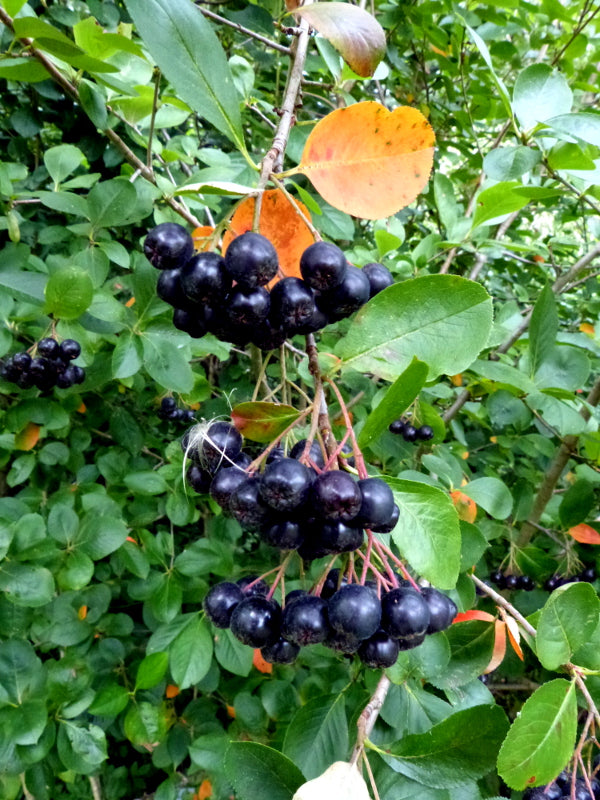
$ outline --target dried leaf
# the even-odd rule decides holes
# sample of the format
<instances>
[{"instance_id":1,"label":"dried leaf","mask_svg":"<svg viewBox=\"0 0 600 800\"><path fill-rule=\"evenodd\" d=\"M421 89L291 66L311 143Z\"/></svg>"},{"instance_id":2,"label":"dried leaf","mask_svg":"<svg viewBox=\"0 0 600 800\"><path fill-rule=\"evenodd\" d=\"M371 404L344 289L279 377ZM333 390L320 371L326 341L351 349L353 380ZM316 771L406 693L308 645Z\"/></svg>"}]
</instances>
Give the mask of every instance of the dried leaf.
<instances>
[{"instance_id":1,"label":"dried leaf","mask_svg":"<svg viewBox=\"0 0 600 800\"><path fill-rule=\"evenodd\" d=\"M356 74L362 77L372 76L385 53L386 47L385 33L378 21L364 9L344 2L314 3L295 10L295 14L303 18L336 48L344 60Z\"/></svg>"},{"instance_id":2,"label":"dried leaf","mask_svg":"<svg viewBox=\"0 0 600 800\"><path fill-rule=\"evenodd\" d=\"M495 636L494 647L491 660L486 667L483 674L488 674L494 671L503 661L506 653L506 624L501 620L495 620Z\"/></svg>"},{"instance_id":3,"label":"dried leaf","mask_svg":"<svg viewBox=\"0 0 600 800\"><path fill-rule=\"evenodd\" d=\"M404 105L391 112L377 102L367 101L331 112L317 123L307 140L298 170L307 176L324 199L340 211L366 219L380 219L392 215L413 201L426 185L433 163L434 134L428 120L416 109Z\"/></svg>"},{"instance_id":4,"label":"dried leaf","mask_svg":"<svg viewBox=\"0 0 600 800\"><path fill-rule=\"evenodd\" d=\"M600 544L600 534L593 528L586 524L582 523L571 528L566 532L578 542L588 544Z\"/></svg>"},{"instance_id":5,"label":"dried leaf","mask_svg":"<svg viewBox=\"0 0 600 800\"><path fill-rule=\"evenodd\" d=\"M296 208L280 189L264 191L259 224L259 232L270 240L277 252L281 271L285 276L301 277L299 266L300 257L306 248L314 243L315 239L308 226ZM255 197L248 197L237 209L230 222L230 226L223 238L223 252L225 252L232 239L252 229L255 201ZM296 200L297 206L309 221L310 213L304 204Z\"/></svg>"},{"instance_id":6,"label":"dried leaf","mask_svg":"<svg viewBox=\"0 0 600 800\"><path fill-rule=\"evenodd\" d=\"M477 513L477 505L472 499L458 489L450 493L450 496L458 514L459 518L467 522L472 523L475 521Z\"/></svg>"},{"instance_id":7,"label":"dried leaf","mask_svg":"<svg viewBox=\"0 0 600 800\"><path fill-rule=\"evenodd\" d=\"M524 659L524 655L520 643L520 630L519 632L518 624L515 619L506 615L503 615L506 623L508 636L510 642L513 649L522 662Z\"/></svg>"},{"instance_id":8,"label":"dried leaf","mask_svg":"<svg viewBox=\"0 0 600 800\"><path fill-rule=\"evenodd\" d=\"M472 609L465 612L458 613L453 620L453 624L474 620L477 620L489 622L493 622L497 619L489 613L475 609Z\"/></svg>"}]
</instances>

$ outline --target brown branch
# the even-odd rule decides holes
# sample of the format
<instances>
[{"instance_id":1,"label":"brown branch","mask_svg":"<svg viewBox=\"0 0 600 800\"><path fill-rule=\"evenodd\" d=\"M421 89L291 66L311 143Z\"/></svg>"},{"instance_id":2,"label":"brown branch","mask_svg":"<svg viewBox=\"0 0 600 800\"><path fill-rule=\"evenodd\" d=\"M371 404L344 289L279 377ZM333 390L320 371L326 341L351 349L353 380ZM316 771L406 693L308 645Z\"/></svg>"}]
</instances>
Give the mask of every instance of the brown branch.
<instances>
[{"instance_id":1,"label":"brown branch","mask_svg":"<svg viewBox=\"0 0 600 800\"><path fill-rule=\"evenodd\" d=\"M365 741L369 736L372 731L384 703L391 684L390 678L383 672L375 690L360 716L357 723L358 732L357 739L350 761L352 764L356 763L364 748Z\"/></svg>"},{"instance_id":2,"label":"brown branch","mask_svg":"<svg viewBox=\"0 0 600 800\"><path fill-rule=\"evenodd\" d=\"M257 33L256 32L217 14L203 7L201 3L196 2L196 6L203 15L217 22L228 26L247 36L248 36L277 51L289 56L291 53L291 49Z\"/></svg>"}]
</instances>

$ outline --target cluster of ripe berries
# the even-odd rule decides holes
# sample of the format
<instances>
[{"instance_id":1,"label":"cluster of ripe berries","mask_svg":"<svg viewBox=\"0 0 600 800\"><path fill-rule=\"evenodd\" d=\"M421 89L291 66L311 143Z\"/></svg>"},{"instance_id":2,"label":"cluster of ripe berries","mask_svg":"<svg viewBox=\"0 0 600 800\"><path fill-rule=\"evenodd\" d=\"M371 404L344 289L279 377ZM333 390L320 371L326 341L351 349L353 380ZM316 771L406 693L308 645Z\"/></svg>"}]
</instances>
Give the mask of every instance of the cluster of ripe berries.
<instances>
[{"instance_id":1,"label":"cluster of ripe berries","mask_svg":"<svg viewBox=\"0 0 600 800\"><path fill-rule=\"evenodd\" d=\"M23 389L35 387L43 391L48 391L55 386L65 389L77 384L81 384L85 379L85 372L83 368L72 363L80 354L81 348L78 342L72 339L65 339L60 344L53 338L48 337L40 340L36 347L36 356L32 357L29 352L18 352L5 359L0 369L1 378L16 384Z\"/></svg>"},{"instance_id":2,"label":"cluster of ripe berries","mask_svg":"<svg viewBox=\"0 0 600 800\"><path fill-rule=\"evenodd\" d=\"M584 777L574 777L570 771L563 770L555 780L547 786L540 786L528 788L523 792L522 800L567 800L572 797L572 786L574 781L574 800L600 800L600 780L596 777L590 777L589 784ZM596 770L600 764L600 755L596 755L593 760L593 769Z\"/></svg>"},{"instance_id":3,"label":"cluster of ripe berries","mask_svg":"<svg viewBox=\"0 0 600 800\"><path fill-rule=\"evenodd\" d=\"M544 588L548 591L553 591L555 589L568 583L579 582L584 582L593 583L597 577L596 569L593 567L586 567L582 572L573 576L566 576L554 575L547 579L544 584Z\"/></svg>"},{"instance_id":4,"label":"cluster of ripe berries","mask_svg":"<svg viewBox=\"0 0 600 800\"><path fill-rule=\"evenodd\" d=\"M149 232L144 242L144 253L152 265L161 271L157 286L157 295L174 307L173 324L197 339L210 331L221 340L244 346L251 342L261 349L270 350L282 345L289 336L317 332L331 322L350 316L376 294L393 283L393 276L383 265L374 263L360 269L349 264L340 248L328 242L316 242L305 250L300 259L301 278L284 276L270 291L265 286L278 275L279 265L277 253L271 242L260 234L248 232L236 237L229 245L224 257L215 252L193 253L193 239L185 229L176 223L162 223Z\"/></svg>"},{"instance_id":5,"label":"cluster of ripe berries","mask_svg":"<svg viewBox=\"0 0 600 800\"><path fill-rule=\"evenodd\" d=\"M172 396L167 396L162 398L160 407L157 413L158 417L163 420L178 421L189 423L195 422L195 416L192 410L178 407L176 400Z\"/></svg>"},{"instance_id":6,"label":"cluster of ripe berries","mask_svg":"<svg viewBox=\"0 0 600 800\"><path fill-rule=\"evenodd\" d=\"M405 441L412 442L419 440L426 441L432 439L434 435L434 431L430 426L426 425L418 427L413 426L410 421L402 417L392 422L389 426L388 430L393 434L402 435Z\"/></svg>"},{"instance_id":7,"label":"cluster of ripe berries","mask_svg":"<svg viewBox=\"0 0 600 800\"><path fill-rule=\"evenodd\" d=\"M298 442L286 457L282 450L272 452L261 475L249 475L247 471L252 459L242 448L242 437L235 427L226 422L212 422L204 434L195 437L194 428L183 437L182 447L193 462L187 474L188 483L197 491L210 494L226 513L236 519L244 530L258 533L265 542L282 550L298 550L301 557L308 561L329 554L354 551L363 544L365 527L377 533L390 533L399 519L399 510L390 487L380 478L355 479L350 473L337 469L328 469L319 445L314 441L306 454L309 466L302 461L307 442Z\"/></svg>"},{"instance_id":8,"label":"cluster of ripe berries","mask_svg":"<svg viewBox=\"0 0 600 800\"><path fill-rule=\"evenodd\" d=\"M246 585L245 590L239 584L224 582L215 585L208 593L204 601L205 613L217 628L230 628L234 636L245 645L259 649L267 662L286 664L292 663L303 646L319 643L345 654L357 653L364 665L374 668L388 668L396 662L399 652L415 648L423 642L426 635L441 631L449 627L457 612L456 606L450 598L432 587L417 590L406 581L399 581L399 585L379 597L376 588L368 584L345 583L337 570L329 573L319 596L298 589L286 595L283 607L270 596L269 588L261 579Z\"/></svg>"},{"instance_id":9,"label":"cluster of ripe berries","mask_svg":"<svg viewBox=\"0 0 600 800\"><path fill-rule=\"evenodd\" d=\"M530 591L536 588L536 582L531 576L525 575L504 574L501 570L496 570L490 574L490 581L500 589L516 590L519 589ZM548 591L553 591L560 586L574 582L588 582L592 583L596 580L597 574L594 567L587 567L580 573L576 575L568 577L554 575L547 579L544 584L544 588Z\"/></svg>"}]
</instances>

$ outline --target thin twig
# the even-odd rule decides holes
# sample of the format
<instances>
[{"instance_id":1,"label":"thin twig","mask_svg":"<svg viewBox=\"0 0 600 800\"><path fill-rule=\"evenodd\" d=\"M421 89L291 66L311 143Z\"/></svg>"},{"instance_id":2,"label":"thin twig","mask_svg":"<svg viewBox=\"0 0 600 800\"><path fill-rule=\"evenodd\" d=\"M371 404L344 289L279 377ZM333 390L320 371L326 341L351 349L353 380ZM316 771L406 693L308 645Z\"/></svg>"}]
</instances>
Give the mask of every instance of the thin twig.
<instances>
[{"instance_id":1,"label":"thin twig","mask_svg":"<svg viewBox=\"0 0 600 800\"><path fill-rule=\"evenodd\" d=\"M245 35L250 37L275 50L289 56L291 52L290 48L280 44L254 31L215 13L203 7L202 3L196 2L196 6L203 15L219 23L230 27Z\"/></svg>"},{"instance_id":2,"label":"thin twig","mask_svg":"<svg viewBox=\"0 0 600 800\"><path fill-rule=\"evenodd\" d=\"M536 635L536 630L521 614L518 610L501 595L493 589L487 584L482 581L475 575L471 575L470 577L478 588L490 597L498 605L505 609L516 621L520 623L524 630L534 639Z\"/></svg>"},{"instance_id":3,"label":"thin twig","mask_svg":"<svg viewBox=\"0 0 600 800\"><path fill-rule=\"evenodd\" d=\"M350 761L351 764L355 764L363 751L365 742L372 731L380 712L390 687L392 685L390 680L384 672L381 677L374 692L359 718L357 724L358 731L357 740Z\"/></svg>"}]
</instances>

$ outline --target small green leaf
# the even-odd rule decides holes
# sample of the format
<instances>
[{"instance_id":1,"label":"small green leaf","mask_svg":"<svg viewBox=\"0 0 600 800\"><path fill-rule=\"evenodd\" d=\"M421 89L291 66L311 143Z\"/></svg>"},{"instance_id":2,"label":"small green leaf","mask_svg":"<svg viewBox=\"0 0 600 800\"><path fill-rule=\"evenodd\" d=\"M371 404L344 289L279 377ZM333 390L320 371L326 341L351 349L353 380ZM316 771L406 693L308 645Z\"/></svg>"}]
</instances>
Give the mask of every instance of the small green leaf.
<instances>
[{"instance_id":1,"label":"small green leaf","mask_svg":"<svg viewBox=\"0 0 600 800\"><path fill-rule=\"evenodd\" d=\"M139 702L135 705L132 705L126 715L123 724L124 731L126 736L132 744L146 747L159 744L165 736L167 731L167 723L161 707L149 702Z\"/></svg>"},{"instance_id":2,"label":"small green leaf","mask_svg":"<svg viewBox=\"0 0 600 800\"><path fill-rule=\"evenodd\" d=\"M233 408L231 414L232 422L240 433L246 438L261 443L268 443L279 435L300 416L300 412L291 406L259 401L241 403Z\"/></svg>"},{"instance_id":3,"label":"small green leaf","mask_svg":"<svg viewBox=\"0 0 600 800\"><path fill-rule=\"evenodd\" d=\"M491 150L484 158L484 170L491 179L497 181L511 181L519 178L526 173L531 171L541 160L541 151L522 145L517 146L504 146Z\"/></svg>"},{"instance_id":4,"label":"small green leaf","mask_svg":"<svg viewBox=\"0 0 600 800\"><path fill-rule=\"evenodd\" d=\"M577 706L575 684L562 679L557 679L541 685L525 703L511 727L498 755L498 772L511 788L521 790L533 785L545 785L555 779L571 758L575 744L577 724Z\"/></svg>"},{"instance_id":5,"label":"small green leaf","mask_svg":"<svg viewBox=\"0 0 600 800\"><path fill-rule=\"evenodd\" d=\"M169 647L169 656L171 673L175 682L180 689L188 688L202 679L207 673L210 668L213 649L212 637L205 621L199 615L194 615L184 628L176 635Z\"/></svg>"},{"instance_id":6,"label":"small green leaf","mask_svg":"<svg viewBox=\"0 0 600 800\"><path fill-rule=\"evenodd\" d=\"M570 112L573 100L573 94L564 75L546 64L539 63L528 66L519 73L515 82L513 94L513 109L523 128L527 130L555 115Z\"/></svg>"},{"instance_id":7,"label":"small green leaf","mask_svg":"<svg viewBox=\"0 0 600 800\"><path fill-rule=\"evenodd\" d=\"M30 272L22 271L13 271L7 270L0 272L0 286L8 289L10 294L18 299L38 305L44 303L44 290L48 280L47 276Z\"/></svg>"},{"instance_id":8,"label":"small green leaf","mask_svg":"<svg viewBox=\"0 0 600 800\"><path fill-rule=\"evenodd\" d=\"M317 697L310 700L295 713L287 729L283 745L283 751L302 771L308 780L316 777L335 761L346 759L349 742L348 726L346 718L344 693L322 697Z\"/></svg>"},{"instance_id":9,"label":"small green leaf","mask_svg":"<svg viewBox=\"0 0 600 800\"><path fill-rule=\"evenodd\" d=\"M270 800L289 800L305 779L302 773L290 759L278 751L257 742L232 742L226 751L224 764L226 773L238 797L242 800L255 800L259 797L266 797Z\"/></svg>"},{"instance_id":10,"label":"small green leaf","mask_svg":"<svg viewBox=\"0 0 600 800\"><path fill-rule=\"evenodd\" d=\"M144 367L153 379L162 386L184 394L192 390L194 383L194 377L186 353L186 348L182 349L178 346L177 341L167 337L162 333L157 331L145 332L142 339L144 363Z\"/></svg>"},{"instance_id":11,"label":"small green leaf","mask_svg":"<svg viewBox=\"0 0 600 800\"><path fill-rule=\"evenodd\" d=\"M553 349L558 329L558 318L555 297L550 284L546 284L539 296L534 306L529 329L529 359L530 375L534 375Z\"/></svg>"},{"instance_id":12,"label":"small green leaf","mask_svg":"<svg viewBox=\"0 0 600 800\"><path fill-rule=\"evenodd\" d=\"M477 196L472 227L473 229L509 214L522 208L528 204L528 198L513 191L521 185L516 181L504 181L484 190Z\"/></svg>"},{"instance_id":13,"label":"small green leaf","mask_svg":"<svg viewBox=\"0 0 600 800\"><path fill-rule=\"evenodd\" d=\"M139 666L136 678L135 687L136 690L145 690L153 688L162 681L166 673L168 666L168 654L165 652L158 652L147 655L142 661Z\"/></svg>"},{"instance_id":14,"label":"small green leaf","mask_svg":"<svg viewBox=\"0 0 600 800\"><path fill-rule=\"evenodd\" d=\"M143 347L139 336L132 332L127 331L123 333L118 339L112 355L112 363L113 377L116 379L123 379L128 378L136 374L141 368L143 361Z\"/></svg>"},{"instance_id":15,"label":"small green leaf","mask_svg":"<svg viewBox=\"0 0 600 800\"><path fill-rule=\"evenodd\" d=\"M389 388L379 404L370 413L365 424L358 437L358 444L361 449L367 447L370 442L386 430L389 424L400 416L415 398L425 383L429 367L415 358L407 368Z\"/></svg>"},{"instance_id":16,"label":"small green leaf","mask_svg":"<svg viewBox=\"0 0 600 800\"><path fill-rule=\"evenodd\" d=\"M55 184L59 184L78 167L85 162L85 156L80 149L70 144L66 144L49 148L44 154L44 163Z\"/></svg>"},{"instance_id":17,"label":"small green leaf","mask_svg":"<svg viewBox=\"0 0 600 800\"><path fill-rule=\"evenodd\" d=\"M254 653L252 649L240 643L233 635L229 629L219 631L215 639L215 657L219 664L225 669L233 674L245 677L249 675L252 669Z\"/></svg>"},{"instance_id":18,"label":"small green leaf","mask_svg":"<svg viewBox=\"0 0 600 800\"><path fill-rule=\"evenodd\" d=\"M80 723L67 722L63 720L60 725L57 739L58 753L61 760L67 769L73 770L77 774L89 774L95 771L98 767L107 757L107 745L104 732L99 726L91 724L86 726Z\"/></svg>"},{"instance_id":19,"label":"small green leaf","mask_svg":"<svg viewBox=\"0 0 600 800\"><path fill-rule=\"evenodd\" d=\"M88 710L90 713L98 716L115 717L128 706L130 695L129 691L125 687L112 683L100 689Z\"/></svg>"},{"instance_id":20,"label":"small green leaf","mask_svg":"<svg viewBox=\"0 0 600 800\"><path fill-rule=\"evenodd\" d=\"M73 265L61 268L52 274L47 282L45 290L46 306L45 311L61 319L70 320L78 318L91 304L93 297L93 282L88 273L79 267Z\"/></svg>"},{"instance_id":21,"label":"small green leaf","mask_svg":"<svg viewBox=\"0 0 600 800\"><path fill-rule=\"evenodd\" d=\"M105 99L99 88L93 83L85 79L80 81L79 86L79 96L82 107L92 122L97 128L104 129L108 127L108 116Z\"/></svg>"},{"instance_id":22,"label":"small green leaf","mask_svg":"<svg viewBox=\"0 0 600 800\"><path fill-rule=\"evenodd\" d=\"M122 519L115 517L88 513L82 521L77 539L77 546L91 558L95 561L102 559L119 548L125 541L127 537L127 527Z\"/></svg>"},{"instance_id":23,"label":"small green leaf","mask_svg":"<svg viewBox=\"0 0 600 800\"><path fill-rule=\"evenodd\" d=\"M595 494L593 485L585 480L577 480L566 492L563 496L558 511L560 521L563 528L567 529L585 521L592 512L595 506Z\"/></svg>"},{"instance_id":24,"label":"small green leaf","mask_svg":"<svg viewBox=\"0 0 600 800\"><path fill-rule=\"evenodd\" d=\"M461 491L473 500L491 516L496 519L502 520L507 518L511 513L513 506L513 498L506 484L497 478L486 477L476 479L461 487Z\"/></svg>"},{"instance_id":25,"label":"small green leaf","mask_svg":"<svg viewBox=\"0 0 600 800\"><path fill-rule=\"evenodd\" d=\"M537 627L536 648L538 657L545 668L552 670L569 661L574 650L583 645L596 629L599 620L600 604L596 592L590 584L581 582L567 585L553 592L541 611Z\"/></svg>"},{"instance_id":26,"label":"small green leaf","mask_svg":"<svg viewBox=\"0 0 600 800\"><path fill-rule=\"evenodd\" d=\"M570 141L572 137L583 141L596 146L600 146L600 115L583 112L576 113L564 114L547 119L545 124L550 127L550 133ZM547 129L543 129L539 135L548 136L549 132Z\"/></svg>"},{"instance_id":27,"label":"small green leaf","mask_svg":"<svg viewBox=\"0 0 600 800\"><path fill-rule=\"evenodd\" d=\"M52 600L55 589L54 580L52 574L47 568L9 561L4 563L0 570L0 589L5 592L8 599L16 605L32 608L44 606Z\"/></svg>"},{"instance_id":28,"label":"small green leaf","mask_svg":"<svg viewBox=\"0 0 600 800\"><path fill-rule=\"evenodd\" d=\"M132 183L122 178L117 178L96 184L90 191L88 197L89 219L95 228L129 225L135 215L135 209L137 205L137 193Z\"/></svg>"}]
</instances>

